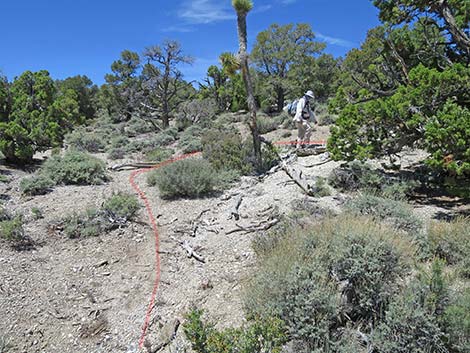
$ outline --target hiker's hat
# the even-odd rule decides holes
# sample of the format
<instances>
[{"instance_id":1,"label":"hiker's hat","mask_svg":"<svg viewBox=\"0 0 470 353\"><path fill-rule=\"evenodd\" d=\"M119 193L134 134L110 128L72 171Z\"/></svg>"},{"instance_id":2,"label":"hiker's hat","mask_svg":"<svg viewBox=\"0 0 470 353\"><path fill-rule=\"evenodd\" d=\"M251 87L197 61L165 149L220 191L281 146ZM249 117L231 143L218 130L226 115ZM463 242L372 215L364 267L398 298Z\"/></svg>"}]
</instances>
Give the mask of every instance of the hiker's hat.
<instances>
[{"instance_id":1,"label":"hiker's hat","mask_svg":"<svg viewBox=\"0 0 470 353\"><path fill-rule=\"evenodd\" d=\"M309 90L304 94L307 96L311 98L315 98L314 93L310 90Z\"/></svg>"}]
</instances>

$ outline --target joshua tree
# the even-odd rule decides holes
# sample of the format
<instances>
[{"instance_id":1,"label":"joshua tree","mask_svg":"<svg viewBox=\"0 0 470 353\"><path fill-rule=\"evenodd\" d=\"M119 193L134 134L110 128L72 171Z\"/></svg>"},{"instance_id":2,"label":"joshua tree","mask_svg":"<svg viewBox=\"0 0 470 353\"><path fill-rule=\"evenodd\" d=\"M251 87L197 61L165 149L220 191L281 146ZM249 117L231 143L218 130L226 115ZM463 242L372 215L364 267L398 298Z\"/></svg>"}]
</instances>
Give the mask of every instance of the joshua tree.
<instances>
[{"instance_id":1,"label":"joshua tree","mask_svg":"<svg viewBox=\"0 0 470 353\"><path fill-rule=\"evenodd\" d=\"M253 91L253 87L249 70L247 48L247 33L246 16L253 6L253 2L250 0L232 0L232 4L237 14L237 22L238 32L239 48L238 57L242 74L246 89L247 95L247 102L250 113L250 118L249 125L253 139L255 159L257 169L260 170L262 166L261 145L261 141L257 125L256 110L256 105Z\"/></svg>"}]
</instances>

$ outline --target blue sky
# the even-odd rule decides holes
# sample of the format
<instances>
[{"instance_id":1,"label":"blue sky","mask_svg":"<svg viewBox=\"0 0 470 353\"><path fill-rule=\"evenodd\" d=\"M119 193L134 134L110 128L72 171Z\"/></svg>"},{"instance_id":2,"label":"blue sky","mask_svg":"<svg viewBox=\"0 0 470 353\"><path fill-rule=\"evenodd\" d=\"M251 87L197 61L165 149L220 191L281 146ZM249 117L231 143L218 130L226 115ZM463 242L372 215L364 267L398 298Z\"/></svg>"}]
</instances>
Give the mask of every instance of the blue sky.
<instances>
[{"instance_id":1,"label":"blue sky","mask_svg":"<svg viewBox=\"0 0 470 353\"><path fill-rule=\"evenodd\" d=\"M89 76L96 84L103 84L105 74L110 72L111 63L118 59L121 51L127 49L142 53L145 47L159 44L166 39L173 39L181 42L184 53L195 57L195 64L181 68L187 80L202 80L209 66L218 63L219 54L226 51L237 52L236 16L229 0L131 0L0 0L0 71L11 80L26 70L48 70L53 78L60 79L80 74ZM257 33L268 28L269 24L309 23L320 40L327 43L325 51L339 57L354 47L358 47L365 38L367 30L378 25L377 11L369 0L255 0L253 9L247 17L249 46L253 44Z\"/></svg>"}]
</instances>

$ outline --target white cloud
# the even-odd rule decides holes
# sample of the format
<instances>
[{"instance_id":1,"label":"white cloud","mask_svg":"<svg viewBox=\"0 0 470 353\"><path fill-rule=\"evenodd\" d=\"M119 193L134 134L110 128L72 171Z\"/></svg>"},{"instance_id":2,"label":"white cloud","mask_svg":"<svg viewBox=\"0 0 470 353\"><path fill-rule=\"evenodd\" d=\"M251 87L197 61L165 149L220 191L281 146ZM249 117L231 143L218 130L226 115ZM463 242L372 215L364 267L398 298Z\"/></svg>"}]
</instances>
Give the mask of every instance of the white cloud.
<instances>
[{"instance_id":1,"label":"white cloud","mask_svg":"<svg viewBox=\"0 0 470 353\"><path fill-rule=\"evenodd\" d=\"M256 6L254 7L253 12L254 13L260 13L265 12L271 9L272 7L272 5L263 5L256 7Z\"/></svg>"},{"instance_id":2,"label":"white cloud","mask_svg":"<svg viewBox=\"0 0 470 353\"><path fill-rule=\"evenodd\" d=\"M355 43L344 39L328 36L318 32L315 32L316 37L321 40L331 45L334 45L346 48L351 48L357 45Z\"/></svg>"},{"instance_id":3,"label":"white cloud","mask_svg":"<svg viewBox=\"0 0 470 353\"><path fill-rule=\"evenodd\" d=\"M280 0L281 4L285 5L289 5L294 3L298 0Z\"/></svg>"},{"instance_id":4,"label":"white cloud","mask_svg":"<svg viewBox=\"0 0 470 353\"><path fill-rule=\"evenodd\" d=\"M227 20L231 20L236 18L234 10L230 6L228 2L217 0L186 0L182 5L182 7L177 14L180 19L189 24L205 24Z\"/></svg>"},{"instance_id":5,"label":"white cloud","mask_svg":"<svg viewBox=\"0 0 470 353\"><path fill-rule=\"evenodd\" d=\"M175 25L177 26L172 26L165 28L164 28L160 31L165 32L176 32L183 33L194 32L195 30L195 28L187 25L179 25L181 26Z\"/></svg>"}]
</instances>

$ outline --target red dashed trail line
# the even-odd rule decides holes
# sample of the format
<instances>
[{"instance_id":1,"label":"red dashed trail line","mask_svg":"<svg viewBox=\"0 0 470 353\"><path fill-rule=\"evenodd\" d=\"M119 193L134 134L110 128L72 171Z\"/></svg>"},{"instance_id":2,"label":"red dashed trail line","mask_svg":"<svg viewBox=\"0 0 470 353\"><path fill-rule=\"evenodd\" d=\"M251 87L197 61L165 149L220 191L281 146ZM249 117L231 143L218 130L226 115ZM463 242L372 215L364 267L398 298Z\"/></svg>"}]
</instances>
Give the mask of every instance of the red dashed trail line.
<instances>
[{"instance_id":1,"label":"red dashed trail line","mask_svg":"<svg viewBox=\"0 0 470 353\"><path fill-rule=\"evenodd\" d=\"M141 190L136 182L136 178L140 175L167 165L179 160L199 155L202 153L196 152L194 153L187 154L171 159L167 160L152 167L133 171L128 179L131 186L139 196L144 203L155 238L155 278L153 288L148 306L146 312L138 345L139 349L142 349L147 332L158 289L160 282L161 272L160 257L159 252L160 242L159 233L154 215L149 201L146 196L145 192ZM273 143L276 145L295 145L297 141L281 141ZM310 141L309 144L322 145L326 143L325 141Z\"/></svg>"}]
</instances>

